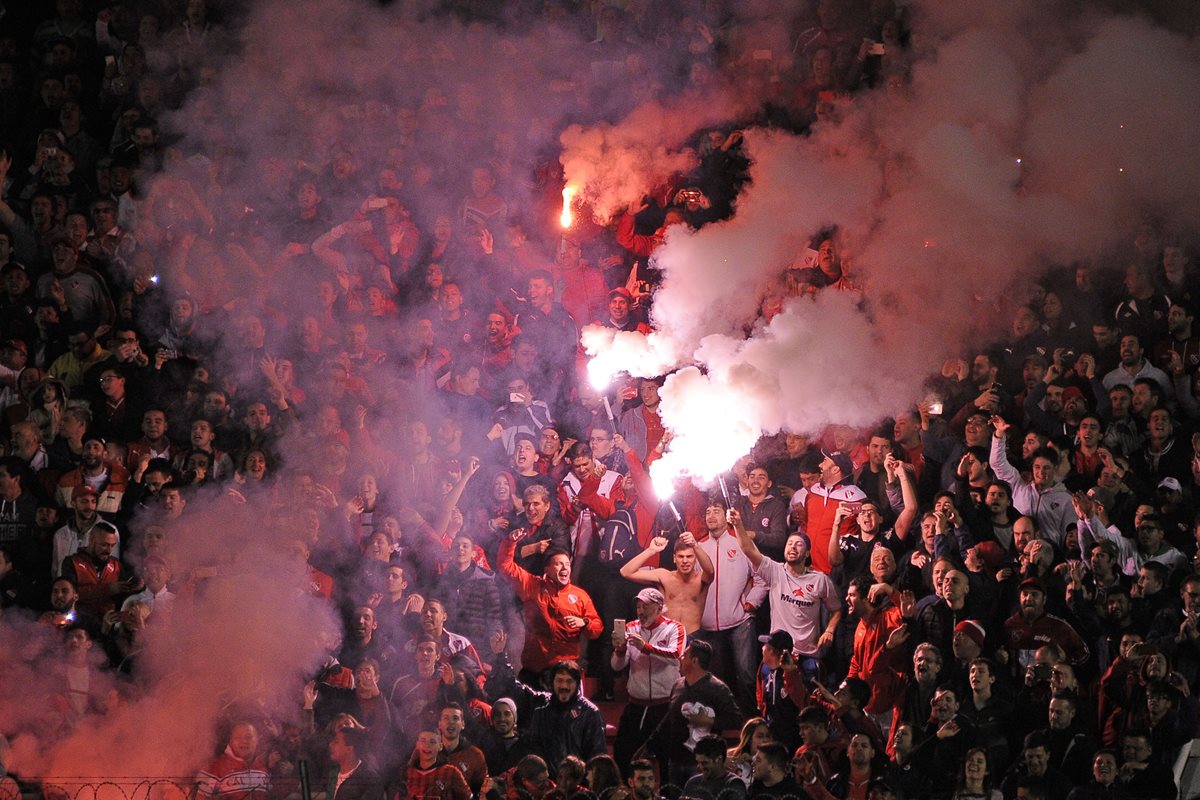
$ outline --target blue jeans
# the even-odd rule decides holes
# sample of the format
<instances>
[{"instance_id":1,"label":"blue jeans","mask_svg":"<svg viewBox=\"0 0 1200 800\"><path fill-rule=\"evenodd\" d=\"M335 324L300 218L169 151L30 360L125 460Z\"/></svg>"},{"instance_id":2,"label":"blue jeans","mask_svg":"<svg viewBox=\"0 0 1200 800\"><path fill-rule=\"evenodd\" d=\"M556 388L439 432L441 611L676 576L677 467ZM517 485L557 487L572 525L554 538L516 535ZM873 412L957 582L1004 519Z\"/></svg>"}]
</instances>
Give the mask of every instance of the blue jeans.
<instances>
[{"instance_id":1,"label":"blue jeans","mask_svg":"<svg viewBox=\"0 0 1200 800\"><path fill-rule=\"evenodd\" d=\"M713 648L713 660L711 671L731 688L743 713L748 716L757 715L755 678L761 649L757 641L755 619L751 616L738 625L719 631L698 630L693 637L708 642Z\"/></svg>"}]
</instances>

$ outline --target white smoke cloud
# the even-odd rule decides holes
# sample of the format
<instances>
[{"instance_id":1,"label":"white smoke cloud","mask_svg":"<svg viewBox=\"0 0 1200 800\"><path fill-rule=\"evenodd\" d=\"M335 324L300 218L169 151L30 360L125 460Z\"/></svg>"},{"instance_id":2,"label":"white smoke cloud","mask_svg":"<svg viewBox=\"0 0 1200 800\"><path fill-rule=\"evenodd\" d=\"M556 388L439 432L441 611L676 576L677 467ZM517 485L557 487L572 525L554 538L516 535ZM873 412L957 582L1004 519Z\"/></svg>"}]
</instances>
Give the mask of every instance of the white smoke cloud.
<instances>
[{"instance_id":1,"label":"white smoke cloud","mask_svg":"<svg viewBox=\"0 0 1200 800\"><path fill-rule=\"evenodd\" d=\"M654 303L653 335L584 333L596 383L619 370L650 376L683 366L663 386L662 415L675 438L656 471L710 476L748 451L760 435L783 430L813 434L832 422L865 426L921 399L922 380L949 355L969 355L968 349L1002 333L1022 283L1034 280L1048 263L1102 257L1146 214L1179 231L1197 218L1200 169L1190 151L1198 137L1200 78L1196 43L1136 18L1079 16L1069 25L1054 24L1055 9L1039 4L967 4L923 6L910 87L857 98L836 127L821 122L809 139L751 131L746 140L753 177L730 219L693 232L674 230L654 259L666 275ZM815 302L792 302L767 325L755 324L760 294L815 232L836 223L853 265L850 278L865 287L865 311L828 291Z\"/></svg>"}]
</instances>

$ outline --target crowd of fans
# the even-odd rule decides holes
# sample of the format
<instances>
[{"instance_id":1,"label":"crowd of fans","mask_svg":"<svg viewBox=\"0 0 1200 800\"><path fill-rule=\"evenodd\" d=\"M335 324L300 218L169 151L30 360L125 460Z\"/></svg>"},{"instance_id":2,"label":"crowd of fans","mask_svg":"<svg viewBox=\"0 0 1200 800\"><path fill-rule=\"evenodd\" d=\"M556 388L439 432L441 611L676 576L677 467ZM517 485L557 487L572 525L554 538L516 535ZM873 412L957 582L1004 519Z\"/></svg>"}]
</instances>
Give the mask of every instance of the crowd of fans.
<instances>
[{"instance_id":1,"label":"crowd of fans","mask_svg":"<svg viewBox=\"0 0 1200 800\"><path fill-rule=\"evenodd\" d=\"M166 121L190 103L211 103L212 76L236 39L237 20L216 21L203 0L94 7L79 0L0 15L0 563L0 627L35 618L62 641L41 665L54 688L40 721L0 733L37 737L46 752L145 688L147 646L220 574L220 565L189 562L178 541L185 522L240 506L295 563L296 591L324 600L344 625L319 632L326 659L290 710L221 719L219 754L196 753L200 797L281 797L300 791L299 763L330 799L502 797L885 798L1176 798L1173 768L1196 734L1200 628L1195 492L1200 480L1200 439L1185 437L1200 413L1195 305L1200 289L1185 245L1148 226L1133 235L1119 287L1088 266L1048 272L994 344L944 364L923 396L874 429L768 436L707 493L682 482L671 499L656 497L647 469L671 444L658 410L663 378L621 379L602 393L584 381L578 331L586 323L647 332L657 275L648 261L670 224L700 226L730 214L747 165L737 127L699 133L695 170L672 177L608 228L559 230L553 207L563 182L545 163L502 144L478 163L431 163L415 142L448 129L444 101L363 114L393 114L397 144L351 154L331 140L318 163L247 163L262 194L243 198L227 152L204 152ZM510 4L531 19L569 27L614 57L654 43L679 75L752 81L763 102L748 123L803 130L834 118L859 93L905 83L906 19L891 2L820 2L796 18L788 55L744 47L736 23L678 2L660 15L639 5ZM823 231L762 296L764 316L820 291L870 293L841 264L837 231ZM448 3L437 14L491 23L492 4ZM38 776L0 771L0 791L37 791ZM434 179L461 194L438 210L420 201Z\"/></svg>"}]
</instances>

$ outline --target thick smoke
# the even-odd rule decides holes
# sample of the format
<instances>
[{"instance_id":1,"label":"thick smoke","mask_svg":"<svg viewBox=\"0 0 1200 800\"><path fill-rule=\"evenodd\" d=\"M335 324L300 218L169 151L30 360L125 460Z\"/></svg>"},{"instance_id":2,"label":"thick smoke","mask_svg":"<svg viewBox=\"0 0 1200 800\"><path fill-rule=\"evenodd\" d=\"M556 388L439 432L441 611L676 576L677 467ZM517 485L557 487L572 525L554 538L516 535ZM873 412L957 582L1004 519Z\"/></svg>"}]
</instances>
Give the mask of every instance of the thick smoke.
<instances>
[{"instance_id":1,"label":"thick smoke","mask_svg":"<svg viewBox=\"0 0 1200 800\"><path fill-rule=\"evenodd\" d=\"M264 526L249 510L197 499L202 507L171 531L170 546L175 575L168 585L180 596L169 619L152 611L136 660L139 682L136 688L121 675L94 669L103 659L98 642L88 657L93 666L89 691L101 711L77 719L66 700L65 655L60 634L38 623L17 621L1 629L7 641L0 642L0 670L6 677L0 707L13 746L6 766L23 775L46 775L73 793L75 783L134 776L167 776L187 780L218 746L223 724L240 718L260 721L272 714L293 719L301 685L319 668L321 656L315 632L338 624L327 606L308 594L303 565L288 555L287 540L297 533L280 524ZM45 741L67 733L54 748L45 748Z\"/></svg>"},{"instance_id":2,"label":"thick smoke","mask_svg":"<svg viewBox=\"0 0 1200 800\"><path fill-rule=\"evenodd\" d=\"M600 371L653 375L684 366L663 387L663 417L676 436L661 469L711 475L748 450L762 433L817 430L832 421L862 426L913 401L931 364L978 337L979 325L1007 315L1015 289L1047 262L1101 257L1145 214L1170 224L1197 219L1196 104L1200 82L1195 43L1133 18L1083 18L1064 30L1062 9L1039 3L932 3L918 21L911 84L853 100L807 139L763 131L747 132L753 177L732 219L692 232L674 229L657 258L666 278L655 300L656 333L649 337L592 330L584 339ZM421 227L458 207L467 187L447 183L438 164L487 164L509 181L511 203L530 230L554 225L562 186L558 161L604 221L692 160L684 145L693 130L737 119L754 96L751 55L745 83L675 99L690 77L658 55L612 45L572 18L530 26L467 25L350 2L271 0L253 5L233 57L201 69L200 87L165 125L181 137L167 155L167 177L149 192L167 194L171 179L189 180L221 223L248 231L250 256L272 286L266 302L291 314L310 307L316 282L332 272L304 255L294 282L271 267L286 242L279 223L298 175L319 179L337 225L383 184L397 178ZM54 674L29 667L55 662L59 641L44 629L14 624L0 647L0 714L15 733L6 766L25 775L191 775L215 749L219 722L250 706L287 717L321 654L312 635L331 613L296 592L304 576L284 553L303 523L289 518L271 522L197 500L171 543L179 565L171 587L184 591L192 568L215 568L216 577L199 580L173 622L149 634L141 663L145 686L92 718L50 756L41 748L42 699L62 688ZM837 224L862 292L793 301L767 323L758 314L770 282L802 252L814 230ZM791 5L747 2L740 47L764 50L786 67ZM398 378L376 387L372 422L395 451L394 432L422 412ZM246 300L245 278L215 246L209 263L227 273L228 287L203 269L196 285L236 310ZM168 279L175 247L166 204L157 204L139 231ZM345 481L372 464L355 461L329 474ZM704 50L703 18L684 33ZM303 463L313 452L297 441L291 454Z\"/></svg>"},{"instance_id":3,"label":"thick smoke","mask_svg":"<svg viewBox=\"0 0 1200 800\"><path fill-rule=\"evenodd\" d=\"M222 343L211 367L217 377L244 388L259 384L258 365L248 360L241 313L255 313L268 329L268 351L296 335L304 313L317 313L318 282L341 279L310 252L289 252L287 230L299 184L310 180L319 187L330 228L351 218L371 195L398 196L426 237L440 215L456 223L469 188L458 173L486 165L505 187L511 215L540 245L553 242L562 182L560 135L571 123L580 144L596 143L593 163L577 162L602 218L639 199L662 175L694 163L685 141L697 128L740 115L756 101L744 84L736 94L710 69L713 21L699 13L680 28L698 65L691 73L667 46L658 51L635 47L591 16L534 15L467 24L409 3L385 8L358 1L262 0L240 10L241 18L209 39L208 62L194 65L195 86L179 110L162 113L164 172L148 185L136 235L169 292L188 291L228 325L202 333ZM172 620L151 616L138 658L136 687L111 674L93 671L92 694L105 702L78 721L58 706L63 689L61 637L52 629L7 619L0 648L0 712L12 742L4 766L23 776L52 776L53 780L193 775L220 747L229 722L240 718L297 720L302 688L324 657L315 633L337 621L331 608L308 597L304 567L288 554L293 538L306 538L313 525L285 486L270 504L240 506L222 498L192 497L184 525L172 525L170 548L175 575L168 586L181 595ZM384 475L406 445L402 434L411 421L433 417L410 378L397 368L371 384L364 395L376 447L348 454L298 434L284 441L284 462L310 469L342 499L363 471ZM410 319L371 329L372 342L403 362ZM349 257L346 266L356 280L378 282L377 265ZM635 177L618 191L601 160ZM490 230L505 265L506 231ZM637 133L605 124L606 119L632 121ZM420 284L412 275L394 275L406 288ZM399 494L396 487L381 479L381 492ZM545 247L537 256L549 263L553 251ZM414 509L405 507L396 515L412 520ZM426 245L404 240L402 250Z\"/></svg>"},{"instance_id":4,"label":"thick smoke","mask_svg":"<svg viewBox=\"0 0 1200 800\"><path fill-rule=\"evenodd\" d=\"M748 451L760 435L784 430L814 434L830 423L868 424L920 399L923 380L945 356L960 355L1006 318L1047 265L1104 261L1145 217L1177 231L1196 218L1199 166L1189 153L1200 129L1200 112L1190 98L1200 90L1197 43L1137 18L1062 15L1077 22L1062 26L1044 4L925 4L917 17L911 80L845 105L834 119L818 122L811 138L762 133L746 137L753 177L732 218L694 232L674 230L655 258L667 276L654 301L654 333L647 337L589 329L583 338L598 382L621 369L643 376L689 366L668 379L662 393L664 422L676 435L659 474L682 471L708 478ZM808 235L837 224L848 276L864 293L792 300L767 324L757 320L764 292L806 245Z\"/></svg>"}]
</instances>

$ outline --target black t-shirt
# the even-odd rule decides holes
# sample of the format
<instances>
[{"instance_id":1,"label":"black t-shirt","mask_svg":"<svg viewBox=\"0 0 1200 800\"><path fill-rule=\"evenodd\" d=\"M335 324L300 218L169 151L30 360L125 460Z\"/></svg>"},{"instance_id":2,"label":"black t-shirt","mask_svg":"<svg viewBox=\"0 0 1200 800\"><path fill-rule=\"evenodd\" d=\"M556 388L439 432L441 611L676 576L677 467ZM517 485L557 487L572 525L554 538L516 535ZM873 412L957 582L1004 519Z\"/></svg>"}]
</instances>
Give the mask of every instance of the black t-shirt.
<instances>
[{"instance_id":1,"label":"black t-shirt","mask_svg":"<svg viewBox=\"0 0 1200 800\"><path fill-rule=\"evenodd\" d=\"M799 798L799 800L807 800L811 797L790 773L777 784L768 787L760 780L754 780L750 785L747 792L747 800L753 800L757 798L777 798L781 800L785 798Z\"/></svg>"},{"instance_id":2,"label":"black t-shirt","mask_svg":"<svg viewBox=\"0 0 1200 800\"><path fill-rule=\"evenodd\" d=\"M866 542L856 535L840 537L839 546L843 556L843 564L833 572L833 576L840 588L845 589L854 578L865 575L869 575L871 554L877 546L890 549L898 562L907 549L907 544L898 537L893 530L890 529L877 535L872 541Z\"/></svg>"}]
</instances>

